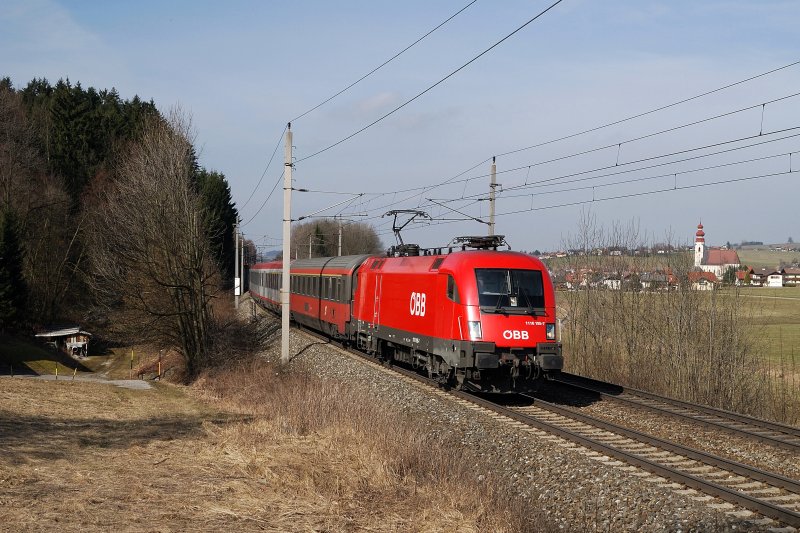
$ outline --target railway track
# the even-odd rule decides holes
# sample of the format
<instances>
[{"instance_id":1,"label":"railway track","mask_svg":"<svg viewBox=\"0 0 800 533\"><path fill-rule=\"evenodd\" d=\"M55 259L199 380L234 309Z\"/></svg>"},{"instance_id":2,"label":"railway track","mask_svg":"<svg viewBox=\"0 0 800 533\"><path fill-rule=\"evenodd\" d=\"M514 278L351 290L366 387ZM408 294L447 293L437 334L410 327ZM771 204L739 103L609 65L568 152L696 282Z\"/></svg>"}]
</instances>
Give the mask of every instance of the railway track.
<instances>
[{"instance_id":1,"label":"railway track","mask_svg":"<svg viewBox=\"0 0 800 533\"><path fill-rule=\"evenodd\" d=\"M654 394L636 389L620 386L567 373L563 373L555 382L562 386L597 395L604 399L638 407L695 423L705 427L724 431L778 447L800 453L800 428L784 425L715 408L695 404Z\"/></svg>"},{"instance_id":2,"label":"railway track","mask_svg":"<svg viewBox=\"0 0 800 533\"><path fill-rule=\"evenodd\" d=\"M395 366L390 370L401 375L407 380L433 389L442 394L457 398L459 402L490 413L516 426L532 428L561 438L689 488L684 490L687 495L698 492L741 507L793 527L800 527L800 481L791 479L629 429L529 396L529 406L505 406L473 394L455 390L441 391L437 384L413 370ZM351 356L376 367L385 367L372 357L356 350L336 347ZM328 339L314 332L303 329L304 333L319 339Z\"/></svg>"},{"instance_id":3,"label":"railway track","mask_svg":"<svg viewBox=\"0 0 800 533\"><path fill-rule=\"evenodd\" d=\"M525 422L609 456L728 502L733 503L795 527L800 526L800 482L697 450L623 427L547 402L531 398L533 405L523 407L507 408L514 416L507 411L503 413L521 422Z\"/></svg>"}]
</instances>

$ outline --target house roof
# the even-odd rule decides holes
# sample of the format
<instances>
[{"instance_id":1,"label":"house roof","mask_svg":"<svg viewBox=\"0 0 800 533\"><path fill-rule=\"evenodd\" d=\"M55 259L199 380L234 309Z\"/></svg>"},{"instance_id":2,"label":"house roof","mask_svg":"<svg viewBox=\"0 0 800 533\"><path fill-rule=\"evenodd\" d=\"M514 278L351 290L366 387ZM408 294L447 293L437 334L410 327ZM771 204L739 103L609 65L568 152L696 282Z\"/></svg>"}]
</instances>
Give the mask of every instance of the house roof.
<instances>
[{"instance_id":1,"label":"house roof","mask_svg":"<svg viewBox=\"0 0 800 533\"><path fill-rule=\"evenodd\" d=\"M794 268L786 267L788 268L784 268L782 272L785 274L792 275L800 275L800 268Z\"/></svg>"},{"instance_id":2,"label":"house roof","mask_svg":"<svg viewBox=\"0 0 800 533\"><path fill-rule=\"evenodd\" d=\"M71 327L53 330L49 330L35 335L36 337L40 337L47 338L68 336L77 334L81 334L89 336L92 336L92 334L86 331L80 329L79 327L75 326L76 327Z\"/></svg>"},{"instance_id":3,"label":"house roof","mask_svg":"<svg viewBox=\"0 0 800 533\"><path fill-rule=\"evenodd\" d=\"M688 273L688 280L693 283L698 282L702 279L704 279L709 282L716 283L719 281L715 274L711 272L701 271L693 271Z\"/></svg>"},{"instance_id":4,"label":"house roof","mask_svg":"<svg viewBox=\"0 0 800 533\"><path fill-rule=\"evenodd\" d=\"M724 250L717 248L712 248L708 250L707 259L704 264L709 265L722 265L731 264L736 265L740 264L740 260L736 251L734 250Z\"/></svg>"}]
</instances>

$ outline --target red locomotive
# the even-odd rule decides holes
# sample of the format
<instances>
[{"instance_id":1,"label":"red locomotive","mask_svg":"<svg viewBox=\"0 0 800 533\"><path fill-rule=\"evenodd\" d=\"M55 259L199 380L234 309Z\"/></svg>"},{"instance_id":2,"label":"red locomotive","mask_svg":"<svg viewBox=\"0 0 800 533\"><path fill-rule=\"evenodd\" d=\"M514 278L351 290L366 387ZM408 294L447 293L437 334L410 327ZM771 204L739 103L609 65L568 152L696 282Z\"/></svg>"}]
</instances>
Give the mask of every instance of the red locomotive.
<instances>
[{"instance_id":1,"label":"red locomotive","mask_svg":"<svg viewBox=\"0 0 800 533\"><path fill-rule=\"evenodd\" d=\"M419 248L405 246L388 256L364 255L296 260L291 264L290 307L294 321L356 346L387 361L401 361L427 370L429 376L456 388L488 392L529 391L542 379L563 368L561 346L556 339L556 314L554 292L548 272L539 260L527 254L487 249L498 241L474 237L470 244L480 249L445 252L437 250L419 252ZM281 263L258 263L250 270L250 294L267 307L278 312L280 307Z\"/></svg>"}]
</instances>

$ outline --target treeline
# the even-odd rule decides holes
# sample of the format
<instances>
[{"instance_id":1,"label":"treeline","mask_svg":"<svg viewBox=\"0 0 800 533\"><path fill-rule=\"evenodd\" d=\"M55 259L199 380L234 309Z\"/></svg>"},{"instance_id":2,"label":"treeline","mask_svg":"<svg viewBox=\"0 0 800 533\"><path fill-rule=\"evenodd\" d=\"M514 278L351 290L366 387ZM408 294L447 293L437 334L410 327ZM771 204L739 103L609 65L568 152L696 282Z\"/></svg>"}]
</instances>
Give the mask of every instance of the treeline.
<instances>
[{"instance_id":1,"label":"treeline","mask_svg":"<svg viewBox=\"0 0 800 533\"><path fill-rule=\"evenodd\" d=\"M298 258L321 257L331 257L339 255L348 255L380 253L383 249L383 245L374 228L367 223L325 218L295 224L292 229L291 238L292 259Z\"/></svg>"},{"instance_id":2,"label":"treeline","mask_svg":"<svg viewBox=\"0 0 800 533\"><path fill-rule=\"evenodd\" d=\"M198 247L190 252L204 255L202 271L216 289L231 279L234 249L232 232L237 215L224 174L200 167L192 143L192 133L169 116L162 116L152 100L124 99L114 90L99 90L61 79L54 86L44 79L35 79L19 90L5 77L0 82L0 330L27 329L53 322L97 323L108 320L112 313L132 304L121 295L97 290L101 281L109 279L100 258L126 252L119 241L133 241L143 227L115 225L119 240L111 239L106 230L121 198L119 191L137 178L131 174L151 167L156 161L148 161L137 167L130 162L138 156L141 163L142 143L148 140L152 152L159 152L153 143L178 135L171 149L181 152L170 161L181 164L152 171L143 178L168 183L167 175L181 174L181 180L172 182L175 188L168 193L184 199L184 224L192 224ZM169 216L171 211L159 199L139 193L136 207L157 219ZM189 253L178 232L173 234L165 261ZM152 242L137 251L145 261L153 261ZM123 261L115 268L118 275L136 277ZM160 286L156 290L168 292L176 287ZM168 322L175 317L167 313L160 316ZM152 212L153 204L162 211Z\"/></svg>"}]
</instances>

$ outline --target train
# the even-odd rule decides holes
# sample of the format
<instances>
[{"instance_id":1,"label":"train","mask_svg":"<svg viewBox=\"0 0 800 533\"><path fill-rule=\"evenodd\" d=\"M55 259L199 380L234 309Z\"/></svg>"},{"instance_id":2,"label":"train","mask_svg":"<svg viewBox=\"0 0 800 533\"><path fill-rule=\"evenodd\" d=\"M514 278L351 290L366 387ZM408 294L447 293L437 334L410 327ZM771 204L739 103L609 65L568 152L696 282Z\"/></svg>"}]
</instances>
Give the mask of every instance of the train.
<instances>
[{"instance_id":1,"label":"train","mask_svg":"<svg viewBox=\"0 0 800 533\"><path fill-rule=\"evenodd\" d=\"M531 392L543 381L558 374L563 367L562 345L557 338L555 292L548 271L540 260L528 254L497 249L497 240L474 237L455 248L423 250L414 244L391 248L387 253L301 259L290 262L290 320L343 343L357 348L389 364L400 362L416 368L444 386L468 391L494 393ZM249 270L249 291L252 299L271 311L280 312L282 269L281 261L254 264Z\"/></svg>"}]
</instances>

